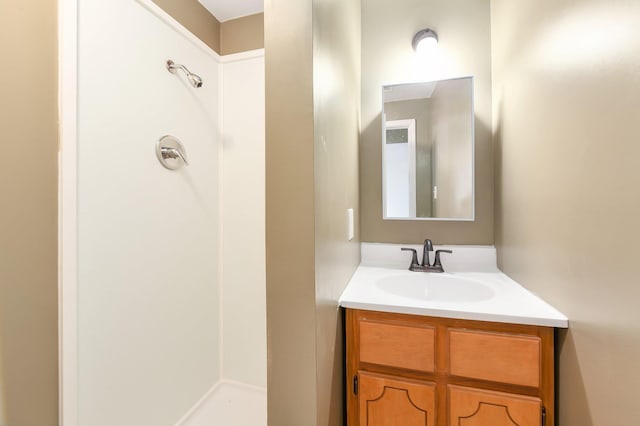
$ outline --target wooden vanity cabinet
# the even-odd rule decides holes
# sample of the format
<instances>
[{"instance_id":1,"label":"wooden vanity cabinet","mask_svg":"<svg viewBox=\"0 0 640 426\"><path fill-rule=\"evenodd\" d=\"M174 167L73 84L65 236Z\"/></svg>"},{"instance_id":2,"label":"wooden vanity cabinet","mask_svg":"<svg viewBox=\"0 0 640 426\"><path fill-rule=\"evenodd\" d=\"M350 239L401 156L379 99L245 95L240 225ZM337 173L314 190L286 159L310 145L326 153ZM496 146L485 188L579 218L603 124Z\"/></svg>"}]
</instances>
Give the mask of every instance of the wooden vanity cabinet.
<instances>
[{"instance_id":1,"label":"wooden vanity cabinet","mask_svg":"<svg viewBox=\"0 0 640 426\"><path fill-rule=\"evenodd\" d=\"M350 309L346 309L347 361L347 426L554 426L554 329L545 327L451 319Z\"/></svg>"}]
</instances>

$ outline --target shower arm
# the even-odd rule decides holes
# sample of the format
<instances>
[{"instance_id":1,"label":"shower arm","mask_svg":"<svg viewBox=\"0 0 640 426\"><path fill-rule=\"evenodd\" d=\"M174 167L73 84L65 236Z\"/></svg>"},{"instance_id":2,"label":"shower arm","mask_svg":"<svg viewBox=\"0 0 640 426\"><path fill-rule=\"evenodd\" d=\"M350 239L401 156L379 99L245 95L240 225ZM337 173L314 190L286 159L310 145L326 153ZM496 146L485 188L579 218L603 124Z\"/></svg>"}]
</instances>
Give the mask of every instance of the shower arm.
<instances>
[{"instance_id":1,"label":"shower arm","mask_svg":"<svg viewBox=\"0 0 640 426\"><path fill-rule=\"evenodd\" d=\"M197 88L202 87L203 83L201 77L189 71L185 66L180 64L176 64L173 60L167 60L166 65L168 71L175 74L178 69L183 71L186 75L193 86Z\"/></svg>"}]
</instances>

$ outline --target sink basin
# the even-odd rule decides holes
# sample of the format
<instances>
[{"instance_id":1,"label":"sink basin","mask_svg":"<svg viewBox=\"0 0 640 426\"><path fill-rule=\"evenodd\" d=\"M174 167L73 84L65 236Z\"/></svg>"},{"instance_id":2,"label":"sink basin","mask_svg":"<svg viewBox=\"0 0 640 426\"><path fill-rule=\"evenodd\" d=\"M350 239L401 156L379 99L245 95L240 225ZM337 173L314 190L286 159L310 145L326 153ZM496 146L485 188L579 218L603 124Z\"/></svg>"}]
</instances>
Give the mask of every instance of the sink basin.
<instances>
[{"instance_id":1,"label":"sink basin","mask_svg":"<svg viewBox=\"0 0 640 426\"><path fill-rule=\"evenodd\" d=\"M380 290L393 295L407 298L437 302L476 302L488 300L494 297L494 291L488 286L482 282L447 274L425 273L416 272L410 275L406 274L387 276L377 279L376 285Z\"/></svg>"}]
</instances>

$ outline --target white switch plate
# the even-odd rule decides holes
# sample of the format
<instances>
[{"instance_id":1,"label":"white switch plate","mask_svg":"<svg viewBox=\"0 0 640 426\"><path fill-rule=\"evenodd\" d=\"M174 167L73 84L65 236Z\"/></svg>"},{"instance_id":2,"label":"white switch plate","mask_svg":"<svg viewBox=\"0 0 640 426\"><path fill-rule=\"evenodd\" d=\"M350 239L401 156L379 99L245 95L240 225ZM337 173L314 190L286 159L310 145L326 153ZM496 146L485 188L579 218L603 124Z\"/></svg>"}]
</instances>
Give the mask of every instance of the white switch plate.
<instances>
[{"instance_id":1,"label":"white switch plate","mask_svg":"<svg viewBox=\"0 0 640 426\"><path fill-rule=\"evenodd\" d=\"M353 208L349 208L348 210L347 208L347 233L348 239L349 241L353 240L354 236L354 212Z\"/></svg>"}]
</instances>

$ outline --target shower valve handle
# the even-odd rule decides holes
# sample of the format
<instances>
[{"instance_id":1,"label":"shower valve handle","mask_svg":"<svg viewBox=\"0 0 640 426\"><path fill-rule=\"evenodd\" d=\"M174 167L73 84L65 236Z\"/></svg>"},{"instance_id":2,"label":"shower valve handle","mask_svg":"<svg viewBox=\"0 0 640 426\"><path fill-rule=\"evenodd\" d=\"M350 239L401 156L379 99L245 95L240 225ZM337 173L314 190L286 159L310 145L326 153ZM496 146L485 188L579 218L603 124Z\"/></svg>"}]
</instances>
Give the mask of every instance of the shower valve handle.
<instances>
[{"instance_id":1,"label":"shower valve handle","mask_svg":"<svg viewBox=\"0 0 640 426\"><path fill-rule=\"evenodd\" d=\"M184 166L189 164L186 157L186 151L182 143L176 138L170 135L167 135L160 138L156 144L156 155L161 164L166 168L170 170L177 170Z\"/></svg>"},{"instance_id":2,"label":"shower valve handle","mask_svg":"<svg viewBox=\"0 0 640 426\"><path fill-rule=\"evenodd\" d=\"M162 149L161 147L162 157L165 159L169 158L174 159L179 158L186 164L184 165L189 165L188 160L187 162L186 158L180 150L176 148L169 148L163 147Z\"/></svg>"}]
</instances>

